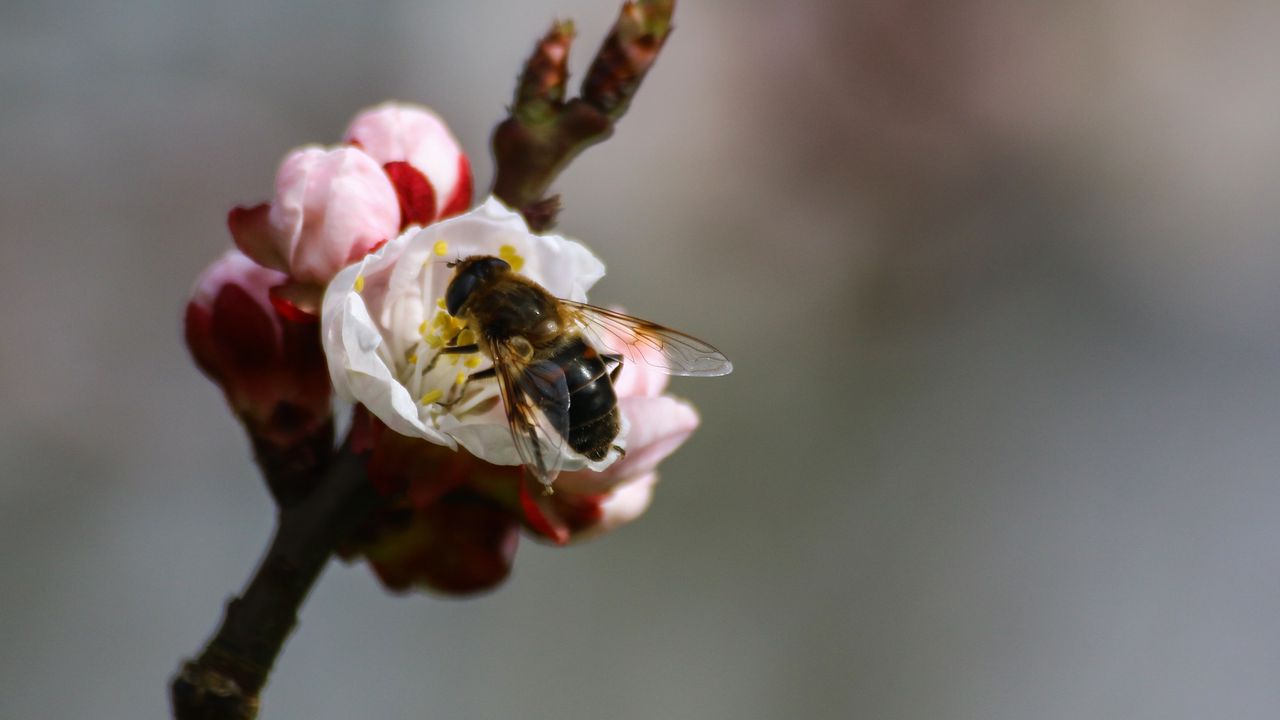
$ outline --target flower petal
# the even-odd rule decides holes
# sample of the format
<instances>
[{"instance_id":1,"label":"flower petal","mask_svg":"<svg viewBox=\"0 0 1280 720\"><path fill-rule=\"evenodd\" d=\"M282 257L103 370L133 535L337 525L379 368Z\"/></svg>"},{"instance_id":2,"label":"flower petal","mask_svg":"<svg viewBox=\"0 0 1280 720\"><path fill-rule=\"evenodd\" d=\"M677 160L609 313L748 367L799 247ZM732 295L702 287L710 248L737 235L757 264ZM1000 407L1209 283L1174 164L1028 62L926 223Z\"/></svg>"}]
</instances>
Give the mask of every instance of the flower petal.
<instances>
[{"instance_id":1,"label":"flower petal","mask_svg":"<svg viewBox=\"0 0 1280 720\"><path fill-rule=\"evenodd\" d=\"M661 396L653 398L639 397L623 398L619 400L619 410L629 424L626 456L599 472L583 471L563 474L557 482L557 491L581 494L598 495L608 493L620 484L653 472L659 463L686 441L699 424L699 418L695 409L687 403L669 396Z\"/></svg>"},{"instance_id":2,"label":"flower petal","mask_svg":"<svg viewBox=\"0 0 1280 720\"><path fill-rule=\"evenodd\" d=\"M383 165L395 162L405 162L417 169L434 188L437 208L444 215L464 211L469 204L471 179L470 168L459 144L441 118L426 107L406 103L388 102L360 112L343 136ZM464 191L466 196L459 209L457 204Z\"/></svg>"},{"instance_id":3,"label":"flower petal","mask_svg":"<svg viewBox=\"0 0 1280 720\"><path fill-rule=\"evenodd\" d=\"M653 366L641 363L625 363L617 380L613 386L618 398L635 397L655 397L660 395L668 385L669 376Z\"/></svg>"},{"instance_id":4,"label":"flower petal","mask_svg":"<svg viewBox=\"0 0 1280 720\"><path fill-rule=\"evenodd\" d=\"M393 241L359 263L343 269L330 284L325 296L322 317L322 338L335 391L341 398L360 403L392 429L401 434L420 437L453 448L457 445L452 439L423 422L419 407L408 391L395 377L388 363L383 335L371 317L364 298L356 287L363 284L362 277L367 268L376 269L398 250L401 244Z\"/></svg>"},{"instance_id":5,"label":"flower petal","mask_svg":"<svg viewBox=\"0 0 1280 720\"><path fill-rule=\"evenodd\" d=\"M378 163L356 148L347 147L330 150L312 146L292 152L283 161L276 178L276 195L269 215L278 250L287 260L289 273L294 280L323 284L328 282L340 268L360 258L378 244L397 234L400 226L400 204L391 181Z\"/></svg>"},{"instance_id":6,"label":"flower petal","mask_svg":"<svg viewBox=\"0 0 1280 720\"><path fill-rule=\"evenodd\" d=\"M409 163L401 161L394 161L384 164L384 170L394 185L400 204L402 229L412 225L428 225L436 219L437 204L435 191L426 177Z\"/></svg>"},{"instance_id":7,"label":"flower petal","mask_svg":"<svg viewBox=\"0 0 1280 720\"><path fill-rule=\"evenodd\" d=\"M464 154L460 154L458 160L458 179L451 196L447 196L439 215L442 219L465 213L470 206L473 194L473 178L468 157Z\"/></svg>"},{"instance_id":8,"label":"flower petal","mask_svg":"<svg viewBox=\"0 0 1280 720\"><path fill-rule=\"evenodd\" d=\"M658 477L656 473L650 473L630 481L618 488L601 504L602 516L600 522L589 531L591 535L610 531L637 518L646 511L651 503Z\"/></svg>"},{"instance_id":9,"label":"flower petal","mask_svg":"<svg viewBox=\"0 0 1280 720\"><path fill-rule=\"evenodd\" d=\"M263 266L281 271L288 271L288 257L280 246L280 237L269 221L270 206L267 202L251 207L238 206L229 211L227 223L235 244L244 254Z\"/></svg>"}]
</instances>

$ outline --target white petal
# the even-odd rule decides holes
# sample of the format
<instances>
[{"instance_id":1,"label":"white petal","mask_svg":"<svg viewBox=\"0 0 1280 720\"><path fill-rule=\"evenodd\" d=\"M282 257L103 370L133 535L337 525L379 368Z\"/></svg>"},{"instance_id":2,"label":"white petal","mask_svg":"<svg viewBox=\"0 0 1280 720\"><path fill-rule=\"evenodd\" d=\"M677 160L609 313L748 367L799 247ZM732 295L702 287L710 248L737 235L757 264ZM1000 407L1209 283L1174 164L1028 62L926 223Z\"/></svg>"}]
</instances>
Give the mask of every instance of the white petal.
<instances>
[{"instance_id":1,"label":"white petal","mask_svg":"<svg viewBox=\"0 0 1280 720\"><path fill-rule=\"evenodd\" d=\"M361 403L390 428L404 435L420 437L456 450L454 439L423 422L421 408L404 386L399 383L390 367L382 333L370 315L361 293L354 290L357 280L365 269L383 258L372 256L341 271L327 289L324 303L322 333L331 378L338 395L344 399Z\"/></svg>"},{"instance_id":2,"label":"white petal","mask_svg":"<svg viewBox=\"0 0 1280 720\"><path fill-rule=\"evenodd\" d=\"M522 217L492 198L471 212L421 229L411 229L356 265L343 269L329 286L324 303L324 339L334 383L340 395L360 402L390 427L403 434L424 437L455 448L458 443L478 457L495 464L515 465L521 462L511 437L504 410L499 403L485 413L430 415L398 381L394 363L420 342L420 325L434 316L454 273L448 262L473 255L518 256L523 262L518 270L557 296L585 302L587 290L604 275L604 266L585 246L556 235L531 235ZM591 463L566 448L565 470L606 467L616 460L615 452L601 462ZM489 380L482 395L454 408L460 412L498 394L496 385ZM355 292L356 278L364 278L362 292Z\"/></svg>"}]
</instances>

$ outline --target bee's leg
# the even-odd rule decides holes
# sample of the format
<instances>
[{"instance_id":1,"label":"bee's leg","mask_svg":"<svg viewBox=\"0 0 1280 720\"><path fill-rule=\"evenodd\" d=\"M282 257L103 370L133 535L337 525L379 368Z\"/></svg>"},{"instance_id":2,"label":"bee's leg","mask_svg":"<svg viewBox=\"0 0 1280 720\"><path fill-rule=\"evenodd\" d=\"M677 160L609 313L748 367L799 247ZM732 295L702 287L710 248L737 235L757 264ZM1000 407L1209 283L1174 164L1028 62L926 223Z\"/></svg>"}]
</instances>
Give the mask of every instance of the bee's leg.
<instances>
[{"instance_id":1,"label":"bee's leg","mask_svg":"<svg viewBox=\"0 0 1280 720\"><path fill-rule=\"evenodd\" d=\"M619 459L625 458L626 454L626 450L620 446L616 445L612 445L612 449L618 453Z\"/></svg>"},{"instance_id":2,"label":"bee's leg","mask_svg":"<svg viewBox=\"0 0 1280 720\"><path fill-rule=\"evenodd\" d=\"M490 367L470 374L460 386L456 386L450 391L451 398L440 404L446 408L450 408L462 400L465 396L471 382L477 380L482 380L496 377L496 368Z\"/></svg>"},{"instance_id":3,"label":"bee's leg","mask_svg":"<svg viewBox=\"0 0 1280 720\"><path fill-rule=\"evenodd\" d=\"M461 346L447 346L440 349L431 360L423 371L424 374L431 372L435 367L441 356L445 355L462 354L469 354L479 352L479 346L476 344Z\"/></svg>"},{"instance_id":4,"label":"bee's leg","mask_svg":"<svg viewBox=\"0 0 1280 720\"><path fill-rule=\"evenodd\" d=\"M610 381L616 383L620 374L623 364L624 356L617 354L605 354L600 356L607 362L615 362L616 366L610 371Z\"/></svg>"},{"instance_id":5,"label":"bee's leg","mask_svg":"<svg viewBox=\"0 0 1280 720\"><path fill-rule=\"evenodd\" d=\"M439 351L439 354L470 354L480 352L479 344L473 344L458 346L446 346Z\"/></svg>"}]
</instances>

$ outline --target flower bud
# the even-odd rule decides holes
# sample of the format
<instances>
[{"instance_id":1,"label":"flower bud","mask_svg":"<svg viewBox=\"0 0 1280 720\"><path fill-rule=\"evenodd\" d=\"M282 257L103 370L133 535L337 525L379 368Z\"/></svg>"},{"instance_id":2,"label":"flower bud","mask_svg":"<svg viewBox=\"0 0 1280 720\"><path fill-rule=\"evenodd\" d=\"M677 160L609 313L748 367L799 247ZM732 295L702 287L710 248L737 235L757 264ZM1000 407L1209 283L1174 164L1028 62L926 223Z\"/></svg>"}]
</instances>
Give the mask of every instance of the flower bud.
<instances>
[{"instance_id":1,"label":"flower bud","mask_svg":"<svg viewBox=\"0 0 1280 720\"><path fill-rule=\"evenodd\" d=\"M468 159L447 126L435 113L424 107L400 103L388 102L366 110L357 115L344 135L346 140L365 151L386 170L399 196L403 227L414 225L426 226L438 220L465 212L471 205L472 177Z\"/></svg>"},{"instance_id":2,"label":"flower bud","mask_svg":"<svg viewBox=\"0 0 1280 720\"><path fill-rule=\"evenodd\" d=\"M357 148L347 147L328 150L313 146L293 151L284 159L277 174L274 200L268 204L232 209L227 222L238 248L260 264L286 273L294 283L322 287L343 267L363 257L371 249L399 233L401 216L396 192L379 163Z\"/></svg>"},{"instance_id":3,"label":"flower bud","mask_svg":"<svg viewBox=\"0 0 1280 720\"><path fill-rule=\"evenodd\" d=\"M222 388L230 406L245 425L252 438L261 464L278 499L294 493L288 486L309 476L316 465L327 459L332 447L331 387L316 322L290 322L274 308L269 297L269 289L285 281L283 273L262 267L234 249L207 268L198 280L185 312L185 339L199 368Z\"/></svg>"}]
</instances>

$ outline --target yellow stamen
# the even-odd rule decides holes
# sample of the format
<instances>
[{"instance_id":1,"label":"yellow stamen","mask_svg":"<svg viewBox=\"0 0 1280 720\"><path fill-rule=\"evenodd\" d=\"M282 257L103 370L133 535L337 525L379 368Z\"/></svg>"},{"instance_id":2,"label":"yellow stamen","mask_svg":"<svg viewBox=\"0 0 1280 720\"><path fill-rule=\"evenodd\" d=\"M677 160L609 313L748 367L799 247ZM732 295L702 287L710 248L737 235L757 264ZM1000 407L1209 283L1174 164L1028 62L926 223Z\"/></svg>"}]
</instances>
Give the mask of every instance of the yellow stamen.
<instances>
[{"instance_id":1,"label":"yellow stamen","mask_svg":"<svg viewBox=\"0 0 1280 720\"><path fill-rule=\"evenodd\" d=\"M433 348L439 349L443 346L444 342L438 335L428 335L424 337L424 341Z\"/></svg>"},{"instance_id":2,"label":"yellow stamen","mask_svg":"<svg viewBox=\"0 0 1280 720\"><path fill-rule=\"evenodd\" d=\"M465 384L467 377L467 373L463 372L459 372L456 377L455 384L460 385Z\"/></svg>"},{"instance_id":3,"label":"yellow stamen","mask_svg":"<svg viewBox=\"0 0 1280 720\"><path fill-rule=\"evenodd\" d=\"M444 298L442 297L436 301L437 306L442 310L446 310L447 306Z\"/></svg>"},{"instance_id":4,"label":"yellow stamen","mask_svg":"<svg viewBox=\"0 0 1280 720\"><path fill-rule=\"evenodd\" d=\"M425 319L418 327L418 331L419 335L425 336L428 331L428 323Z\"/></svg>"},{"instance_id":5,"label":"yellow stamen","mask_svg":"<svg viewBox=\"0 0 1280 720\"><path fill-rule=\"evenodd\" d=\"M418 355L411 353L407 358L407 362L410 364L416 365L418 361Z\"/></svg>"},{"instance_id":6,"label":"yellow stamen","mask_svg":"<svg viewBox=\"0 0 1280 720\"><path fill-rule=\"evenodd\" d=\"M426 405L434 402L443 397L443 391L437 388L438 389L433 389L424 394L421 398L421 404Z\"/></svg>"},{"instance_id":7,"label":"yellow stamen","mask_svg":"<svg viewBox=\"0 0 1280 720\"><path fill-rule=\"evenodd\" d=\"M448 251L448 243L442 239L436 242L433 247L433 251L436 256L445 256Z\"/></svg>"},{"instance_id":8,"label":"yellow stamen","mask_svg":"<svg viewBox=\"0 0 1280 720\"><path fill-rule=\"evenodd\" d=\"M524 258L520 256L512 245L502 245L499 249L499 258L507 262L515 271L519 272L522 268L525 262Z\"/></svg>"},{"instance_id":9,"label":"yellow stamen","mask_svg":"<svg viewBox=\"0 0 1280 720\"><path fill-rule=\"evenodd\" d=\"M458 336L458 345L470 345L475 343L475 335L473 331L468 328L464 328Z\"/></svg>"},{"instance_id":10,"label":"yellow stamen","mask_svg":"<svg viewBox=\"0 0 1280 720\"><path fill-rule=\"evenodd\" d=\"M365 283L365 279L363 275L357 275L354 282L354 288L355 292L359 293L363 291Z\"/></svg>"},{"instance_id":11,"label":"yellow stamen","mask_svg":"<svg viewBox=\"0 0 1280 720\"><path fill-rule=\"evenodd\" d=\"M477 367L480 363L480 357L477 355L471 355L464 361L464 365L469 368L473 368Z\"/></svg>"}]
</instances>

